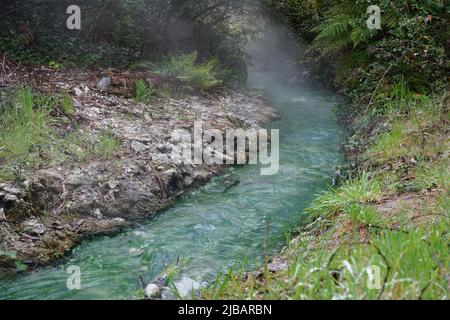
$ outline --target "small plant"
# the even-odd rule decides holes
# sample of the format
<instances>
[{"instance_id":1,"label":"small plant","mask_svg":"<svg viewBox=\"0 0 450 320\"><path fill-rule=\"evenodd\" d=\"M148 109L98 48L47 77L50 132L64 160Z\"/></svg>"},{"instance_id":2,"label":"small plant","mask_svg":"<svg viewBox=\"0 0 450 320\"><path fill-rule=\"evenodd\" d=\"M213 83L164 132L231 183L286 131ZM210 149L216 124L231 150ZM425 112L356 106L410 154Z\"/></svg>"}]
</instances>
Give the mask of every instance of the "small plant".
<instances>
[{"instance_id":1,"label":"small plant","mask_svg":"<svg viewBox=\"0 0 450 320\"><path fill-rule=\"evenodd\" d=\"M50 61L48 65L49 65L49 67L56 69L60 69L62 65L59 63L55 61Z\"/></svg>"},{"instance_id":2,"label":"small plant","mask_svg":"<svg viewBox=\"0 0 450 320\"><path fill-rule=\"evenodd\" d=\"M90 139L88 134L80 130L76 130L67 134L64 138L59 141L59 145L57 149L63 153L69 156L74 160L79 161L84 161L88 159L94 152L94 146Z\"/></svg>"},{"instance_id":3,"label":"small plant","mask_svg":"<svg viewBox=\"0 0 450 320\"><path fill-rule=\"evenodd\" d=\"M45 142L50 130L51 119L49 115L49 109L43 99L39 99L28 89L20 89L17 93L13 106L4 111L0 120L0 157L5 159L22 158L27 157L34 147Z\"/></svg>"},{"instance_id":4,"label":"small plant","mask_svg":"<svg viewBox=\"0 0 450 320\"><path fill-rule=\"evenodd\" d=\"M376 179L370 179L368 173L365 172L361 174L360 179L353 179L345 182L340 188L331 190L318 197L305 211L310 214L310 218L314 220L319 217L326 218L342 211L348 206L355 204L364 204L372 202L382 195L381 183Z\"/></svg>"},{"instance_id":5,"label":"small plant","mask_svg":"<svg viewBox=\"0 0 450 320\"><path fill-rule=\"evenodd\" d=\"M151 85L147 85L141 80L137 80L135 83L136 90L135 95L135 100L138 102L147 103L151 101L152 101L155 96L156 91L154 87Z\"/></svg>"},{"instance_id":6,"label":"small plant","mask_svg":"<svg viewBox=\"0 0 450 320\"><path fill-rule=\"evenodd\" d=\"M73 115L75 111L74 108L73 102L71 98L68 94L66 94L62 97L61 102L61 108L64 113L68 115Z\"/></svg>"},{"instance_id":7,"label":"small plant","mask_svg":"<svg viewBox=\"0 0 450 320\"><path fill-rule=\"evenodd\" d=\"M172 96L173 94L172 88L171 88L169 84L166 83L162 85L159 92L160 93L162 97L166 97L167 98Z\"/></svg>"},{"instance_id":8,"label":"small plant","mask_svg":"<svg viewBox=\"0 0 450 320\"><path fill-rule=\"evenodd\" d=\"M173 56L165 62L161 68L161 73L162 73L175 78L199 88L204 91L206 91L211 88L220 84L221 82L218 78L216 72L218 61L214 58L204 63L200 64L197 63L198 56L197 52L191 52L193 53L177 56Z\"/></svg>"},{"instance_id":9,"label":"small plant","mask_svg":"<svg viewBox=\"0 0 450 320\"><path fill-rule=\"evenodd\" d=\"M402 122L398 122L394 124L393 129L389 132L383 133L378 139L375 144L368 152L372 155L376 155L377 159L384 161L389 159L396 158L404 153L403 144L408 137L405 133L405 127Z\"/></svg>"},{"instance_id":10,"label":"small plant","mask_svg":"<svg viewBox=\"0 0 450 320\"><path fill-rule=\"evenodd\" d=\"M378 212L373 208L353 203L346 207L344 210L350 219L356 226L361 224L365 226L378 226L382 225L383 221L380 216Z\"/></svg>"},{"instance_id":11,"label":"small plant","mask_svg":"<svg viewBox=\"0 0 450 320\"><path fill-rule=\"evenodd\" d=\"M115 153L120 146L120 140L116 137L113 134L111 129L108 129L108 130L100 134L98 141L95 147L96 154L100 156L101 158L106 159Z\"/></svg>"},{"instance_id":12,"label":"small plant","mask_svg":"<svg viewBox=\"0 0 450 320\"><path fill-rule=\"evenodd\" d=\"M0 257L3 256L13 261L15 265L17 271L22 272L22 271L26 271L28 268L17 256L17 255L16 251L8 251L0 250Z\"/></svg>"}]
</instances>

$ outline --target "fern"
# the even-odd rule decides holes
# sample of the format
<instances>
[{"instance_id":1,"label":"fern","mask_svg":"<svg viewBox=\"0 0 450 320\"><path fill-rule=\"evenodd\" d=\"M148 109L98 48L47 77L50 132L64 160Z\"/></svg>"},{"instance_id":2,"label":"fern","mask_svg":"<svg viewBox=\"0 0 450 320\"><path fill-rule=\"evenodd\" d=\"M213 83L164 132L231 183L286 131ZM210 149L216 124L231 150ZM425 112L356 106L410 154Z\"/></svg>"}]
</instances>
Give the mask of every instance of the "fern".
<instances>
[{"instance_id":1,"label":"fern","mask_svg":"<svg viewBox=\"0 0 450 320\"><path fill-rule=\"evenodd\" d=\"M367 5L364 3L356 3L353 1L347 1L331 8L327 15L327 18L320 24L311 30L317 34L313 44L313 48L324 54L337 51L341 55L335 67L336 79L344 79L351 71L367 62L369 58L367 48L373 40L378 34L378 30L372 30L368 28L366 24L367 17Z\"/></svg>"},{"instance_id":2,"label":"fern","mask_svg":"<svg viewBox=\"0 0 450 320\"><path fill-rule=\"evenodd\" d=\"M322 49L324 53L335 50L345 49L351 46L355 48L363 44L366 44L377 35L378 31L368 29L365 22L366 20L366 5L352 1L347 1L339 5L335 6L328 12L327 19L311 30L318 34L314 41L314 47L316 48Z\"/></svg>"},{"instance_id":3,"label":"fern","mask_svg":"<svg viewBox=\"0 0 450 320\"><path fill-rule=\"evenodd\" d=\"M359 50L357 51L350 51L343 54L336 65L335 73L337 79L344 79L351 71L360 66L366 64L369 60L369 55L366 50Z\"/></svg>"},{"instance_id":4,"label":"fern","mask_svg":"<svg viewBox=\"0 0 450 320\"><path fill-rule=\"evenodd\" d=\"M383 16L383 22L386 26L387 28L392 29L396 28L398 25L400 18L396 12L394 11L388 11L390 12L386 12Z\"/></svg>"},{"instance_id":5,"label":"fern","mask_svg":"<svg viewBox=\"0 0 450 320\"><path fill-rule=\"evenodd\" d=\"M322 38L331 39L340 36L347 33L351 30L351 24L353 20L351 16L344 14L339 14L328 19L318 26L312 29L313 32L319 32L317 39L324 39Z\"/></svg>"},{"instance_id":6,"label":"fern","mask_svg":"<svg viewBox=\"0 0 450 320\"><path fill-rule=\"evenodd\" d=\"M352 18L348 15L338 15L324 21L323 23L316 27L311 30L314 32L318 32L318 35L315 40L313 47L317 48L321 48L325 50L325 52L332 50L346 48L351 42L350 33L352 29L351 26L352 22Z\"/></svg>"},{"instance_id":7,"label":"fern","mask_svg":"<svg viewBox=\"0 0 450 320\"><path fill-rule=\"evenodd\" d=\"M378 33L377 30L372 30L364 26L365 27L358 26L351 31L350 36L354 48L361 44L368 44L368 41L375 37Z\"/></svg>"}]
</instances>

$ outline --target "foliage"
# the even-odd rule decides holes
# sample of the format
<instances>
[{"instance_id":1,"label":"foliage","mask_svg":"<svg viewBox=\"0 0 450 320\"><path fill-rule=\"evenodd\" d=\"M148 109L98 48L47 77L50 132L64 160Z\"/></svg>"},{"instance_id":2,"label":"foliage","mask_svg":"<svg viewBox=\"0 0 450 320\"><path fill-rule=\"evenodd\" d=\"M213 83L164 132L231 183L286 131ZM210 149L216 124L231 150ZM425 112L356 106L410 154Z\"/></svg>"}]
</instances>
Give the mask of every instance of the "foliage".
<instances>
[{"instance_id":1,"label":"foliage","mask_svg":"<svg viewBox=\"0 0 450 320\"><path fill-rule=\"evenodd\" d=\"M168 76L174 77L181 81L188 83L205 91L221 83L221 81L217 79L216 69L218 63L216 59L211 59L203 63L197 63L198 57L197 51L192 53L178 56L173 56L164 62L160 68L160 72Z\"/></svg>"},{"instance_id":2,"label":"foliage","mask_svg":"<svg viewBox=\"0 0 450 320\"><path fill-rule=\"evenodd\" d=\"M13 59L23 62L51 65L52 67L67 66L128 66L142 59L157 61L166 56L195 51L202 57L216 56L224 67L233 67L233 61L242 57L242 45L246 40L246 30L230 23L231 18L248 7L247 1L235 0L195 0L191 1L179 0L81 0L76 3L81 8L82 16L81 30L69 30L66 26L67 15L65 9L74 2L67 0L5 0L0 3L1 18L0 23L0 52L7 52Z\"/></svg>"},{"instance_id":3,"label":"foliage","mask_svg":"<svg viewBox=\"0 0 450 320\"><path fill-rule=\"evenodd\" d=\"M106 160L107 159L117 151L121 144L119 139L113 134L111 129L108 130L104 132L103 132L99 135L98 140L95 146L95 153L99 155L102 159Z\"/></svg>"},{"instance_id":4,"label":"foliage","mask_svg":"<svg viewBox=\"0 0 450 320\"><path fill-rule=\"evenodd\" d=\"M135 100L138 102L148 103L149 102L154 98L156 92L155 88L152 85L148 84L150 85L145 84L143 80L137 80L135 84L136 91L135 96Z\"/></svg>"},{"instance_id":5,"label":"foliage","mask_svg":"<svg viewBox=\"0 0 450 320\"><path fill-rule=\"evenodd\" d=\"M7 159L15 158L20 159L19 162L25 161L31 151L40 144L46 141L48 131L51 124L51 120L49 116L52 107L51 100L44 97L37 97L28 89L20 89L17 93L15 100L12 106L5 110L1 116L0 125L0 157Z\"/></svg>"},{"instance_id":6,"label":"foliage","mask_svg":"<svg viewBox=\"0 0 450 320\"><path fill-rule=\"evenodd\" d=\"M0 249L0 257L2 257L2 256L7 258L14 262L15 266L17 271L22 272L22 271L26 271L28 268L23 262L18 259L16 251L5 251Z\"/></svg>"},{"instance_id":7,"label":"foliage","mask_svg":"<svg viewBox=\"0 0 450 320\"><path fill-rule=\"evenodd\" d=\"M408 96L400 98L399 95L392 95L389 99L387 111L391 118L391 129L382 133L377 137L373 144L361 157L365 159L371 159L372 163L376 164L380 164L395 160L402 157L416 161L433 159L445 153L449 147L449 143L446 135L449 125L449 113L442 106L438 99L428 99L425 97Z\"/></svg>"},{"instance_id":8,"label":"foliage","mask_svg":"<svg viewBox=\"0 0 450 320\"><path fill-rule=\"evenodd\" d=\"M202 291L202 297L209 299L301 299L305 300L340 299L354 300L397 299L448 299L448 293L445 267L449 262L449 254L446 233L448 229L448 219L425 228L421 227L413 232L398 232L386 230L380 233L372 242L366 243L347 242L330 252L326 246L327 239L322 237L318 242L316 250L312 249L308 240L302 240L289 246L285 251L294 255L287 269L275 274L270 273L264 279L249 274L246 281L242 282L243 272L230 272L217 278L213 286ZM379 268L381 277L378 283L369 276L375 273L375 268Z\"/></svg>"},{"instance_id":9,"label":"foliage","mask_svg":"<svg viewBox=\"0 0 450 320\"><path fill-rule=\"evenodd\" d=\"M346 181L343 186L338 189L334 189L323 194L316 199L309 207L306 211L310 216L311 219L316 219L320 216L331 216L349 208L353 205L358 204L364 204L372 202L379 198L382 193L381 185L379 181L374 179L370 179L369 174L365 172L361 174L360 178Z\"/></svg>"},{"instance_id":10,"label":"foliage","mask_svg":"<svg viewBox=\"0 0 450 320\"><path fill-rule=\"evenodd\" d=\"M447 84L450 67L450 49L448 41L450 34L448 24L450 12L445 1L427 1L423 0L399 2L381 0L376 3L381 7L382 30L371 30L366 26L367 14L367 7L374 3L365 0L311 1L290 0L281 2L268 1L270 6L288 23L295 29L302 39L310 44L308 61L321 68L313 67L316 73L328 74L328 68L322 67L327 65L331 67L336 80L335 84L343 88L351 98L355 109L360 108L363 102L375 108L383 107L390 98L378 96L384 89L392 87L401 82L413 93L428 94L439 91Z\"/></svg>"}]
</instances>

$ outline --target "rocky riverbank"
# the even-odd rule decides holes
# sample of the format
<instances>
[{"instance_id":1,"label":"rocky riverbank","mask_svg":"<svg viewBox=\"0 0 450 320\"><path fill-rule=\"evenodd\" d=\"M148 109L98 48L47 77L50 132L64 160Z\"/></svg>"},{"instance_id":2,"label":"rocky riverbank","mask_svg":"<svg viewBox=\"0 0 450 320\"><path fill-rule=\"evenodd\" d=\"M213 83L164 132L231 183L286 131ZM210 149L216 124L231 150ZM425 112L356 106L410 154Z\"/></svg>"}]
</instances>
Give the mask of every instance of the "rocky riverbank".
<instances>
[{"instance_id":1,"label":"rocky riverbank","mask_svg":"<svg viewBox=\"0 0 450 320\"><path fill-rule=\"evenodd\" d=\"M75 111L63 122L56 122L52 125L60 136L64 136L76 130L93 139L101 132L107 131L121 143L114 154L106 158L92 157L83 161L68 161L55 165L49 158L37 168L25 169L20 178L13 181L0 181L0 274L39 267L61 258L85 237L113 233L135 222L149 217L172 204L182 194L209 181L212 177L226 171L225 166L213 165L176 165L170 156L173 148L172 132L177 129L193 130L194 121L202 121L205 129L211 128L218 129L259 127L277 117L277 113L261 95L254 93L223 92L214 96L197 95L183 87L170 97L158 95L150 103L137 103L133 98L129 98L134 80L138 79L159 86L167 85L174 86L169 80L150 74L113 71L103 72L55 70L43 67L36 69L18 68L8 80L8 87L28 86L40 92L62 92L70 94Z\"/></svg>"}]
</instances>

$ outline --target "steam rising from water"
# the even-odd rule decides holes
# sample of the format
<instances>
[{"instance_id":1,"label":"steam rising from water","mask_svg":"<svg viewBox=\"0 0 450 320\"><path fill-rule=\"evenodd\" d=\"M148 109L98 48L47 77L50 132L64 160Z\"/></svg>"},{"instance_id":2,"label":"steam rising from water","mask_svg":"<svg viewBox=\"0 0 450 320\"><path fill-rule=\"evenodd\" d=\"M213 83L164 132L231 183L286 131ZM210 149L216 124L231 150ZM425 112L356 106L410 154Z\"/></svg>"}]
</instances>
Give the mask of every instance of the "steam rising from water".
<instances>
[{"instance_id":1,"label":"steam rising from water","mask_svg":"<svg viewBox=\"0 0 450 320\"><path fill-rule=\"evenodd\" d=\"M287 28L275 24L261 19L258 24L261 29L261 32L258 38L247 45L246 51L249 58L247 59L251 72L263 73L270 76L274 81L279 81L285 83L295 81L302 71L296 61L300 46L298 42L294 39Z\"/></svg>"}]
</instances>

